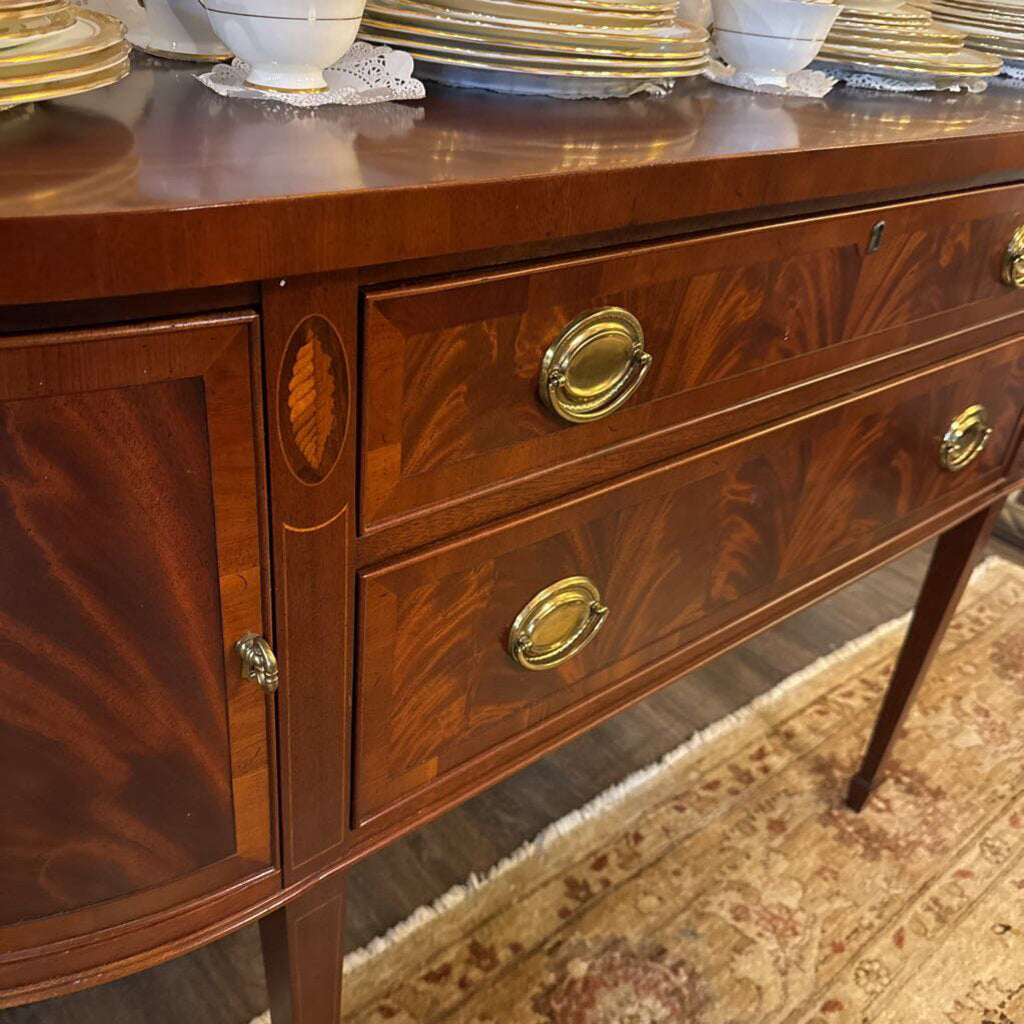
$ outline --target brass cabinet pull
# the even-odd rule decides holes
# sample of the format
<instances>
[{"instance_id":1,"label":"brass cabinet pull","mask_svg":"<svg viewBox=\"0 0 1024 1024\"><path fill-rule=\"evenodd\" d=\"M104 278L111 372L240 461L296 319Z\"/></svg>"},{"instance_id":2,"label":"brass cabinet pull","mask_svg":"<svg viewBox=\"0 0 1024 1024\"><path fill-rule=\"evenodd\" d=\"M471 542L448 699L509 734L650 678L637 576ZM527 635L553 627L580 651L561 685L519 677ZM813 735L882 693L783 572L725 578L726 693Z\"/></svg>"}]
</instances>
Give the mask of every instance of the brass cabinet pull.
<instances>
[{"instance_id":1,"label":"brass cabinet pull","mask_svg":"<svg viewBox=\"0 0 1024 1024\"><path fill-rule=\"evenodd\" d=\"M644 349L644 334L640 322L626 310L616 307L608 307L581 316L568 325L546 352L541 365L539 391L542 402L562 418L571 422L585 422L598 419L618 409L632 396L650 369L653 357Z\"/></svg>"},{"instance_id":2,"label":"brass cabinet pull","mask_svg":"<svg viewBox=\"0 0 1024 1024\"><path fill-rule=\"evenodd\" d=\"M1002 279L1004 283L1016 288L1024 288L1024 226L1020 226L1014 232L1004 255L1002 270Z\"/></svg>"},{"instance_id":3,"label":"brass cabinet pull","mask_svg":"<svg viewBox=\"0 0 1024 1024\"><path fill-rule=\"evenodd\" d=\"M279 672L276 658L270 645L262 636L249 632L237 641L234 648L242 663L242 678L255 680L267 694L273 694L279 687Z\"/></svg>"},{"instance_id":4,"label":"brass cabinet pull","mask_svg":"<svg viewBox=\"0 0 1024 1024\"><path fill-rule=\"evenodd\" d=\"M545 670L561 664L580 652L598 634L610 611L602 604L597 586L587 577L575 576L563 579L539 592L518 614L509 632L508 649L511 656L522 667L532 670Z\"/></svg>"},{"instance_id":5,"label":"brass cabinet pull","mask_svg":"<svg viewBox=\"0 0 1024 1024\"><path fill-rule=\"evenodd\" d=\"M989 425L985 408L981 405L972 405L954 419L943 437L940 447L940 463L943 468L951 472L957 472L967 467L982 453L993 431Z\"/></svg>"}]
</instances>

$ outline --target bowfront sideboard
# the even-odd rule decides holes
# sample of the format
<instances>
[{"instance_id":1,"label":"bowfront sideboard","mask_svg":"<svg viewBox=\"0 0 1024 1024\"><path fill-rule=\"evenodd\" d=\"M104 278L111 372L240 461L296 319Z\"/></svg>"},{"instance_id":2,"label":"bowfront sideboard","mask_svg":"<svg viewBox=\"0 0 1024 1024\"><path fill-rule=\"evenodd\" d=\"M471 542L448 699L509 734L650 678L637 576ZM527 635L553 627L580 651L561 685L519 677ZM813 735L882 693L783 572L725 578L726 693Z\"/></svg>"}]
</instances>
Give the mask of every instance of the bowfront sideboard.
<instances>
[{"instance_id":1,"label":"bowfront sideboard","mask_svg":"<svg viewBox=\"0 0 1024 1024\"><path fill-rule=\"evenodd\" d=\"M118 87L0 121L0 698L0 1006L40 999L143 969L260 919L274 1024L337 1024L347 867L769 625L926 541L938 538L918 609L847 801L855 813L882 779L887 755L1006 494L1024 479L1024 107L1012 91L948 99L839 93L822 101L794 101L691 84L664 100L564 103L440 90L418 105L294 113L215 98L181 69L144 63Z\"/></svg>"}]
</instances>

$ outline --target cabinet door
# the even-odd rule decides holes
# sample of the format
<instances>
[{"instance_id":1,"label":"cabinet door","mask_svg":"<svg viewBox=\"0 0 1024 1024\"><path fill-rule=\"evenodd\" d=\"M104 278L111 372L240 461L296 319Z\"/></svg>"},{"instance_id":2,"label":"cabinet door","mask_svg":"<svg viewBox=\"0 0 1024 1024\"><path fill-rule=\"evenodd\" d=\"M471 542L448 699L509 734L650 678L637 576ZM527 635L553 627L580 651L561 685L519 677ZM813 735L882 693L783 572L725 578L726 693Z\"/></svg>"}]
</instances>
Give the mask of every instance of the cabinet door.
<instances>
[{"instance_id":1,"label":"cabinet door","mask_svg":"<svg viewBox=\"0 0 1024 1024\"><path fill-rule=\"evenodd\" d=\"M170 324L0 340L0 876L0 989L34 981L27 951L100 931L120 938L92 956L93 961L120 958L161 941L160 918L188 904L230 892L268 890L276 883L271 748L273 705L254 681L242 680L234 643L245 632L265 632L262 443L257 320L249 314Z\"/></svg>"}]
</instances>

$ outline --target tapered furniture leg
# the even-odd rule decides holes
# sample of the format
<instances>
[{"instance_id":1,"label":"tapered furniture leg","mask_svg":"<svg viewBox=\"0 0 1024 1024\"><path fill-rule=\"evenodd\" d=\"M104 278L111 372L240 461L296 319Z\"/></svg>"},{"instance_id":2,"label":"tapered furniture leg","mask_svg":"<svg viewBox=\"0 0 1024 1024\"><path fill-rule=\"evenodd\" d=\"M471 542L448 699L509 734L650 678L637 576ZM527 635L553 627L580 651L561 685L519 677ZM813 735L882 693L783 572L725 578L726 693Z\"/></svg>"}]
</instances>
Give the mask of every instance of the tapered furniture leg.
<instances>
[{"instance_id":1,"label":"tapered furniture leg","mask_svg":"<svg viewBox=\"0 0 1024 1024\"><path fill-rule=\"evenodd\" d=\"M970 578L971 572L991 533L1003 504L1001 500L944 533L937 542L914 613L876 722L871 739L859 770L850 781L846 803L856 811L860 811L873 790L878 786L896 734L929 667Z\"/></svg>"},{"instance_id":2,"label":"tapered furniture leg","mask_svg":"<svg viewBox=\"0 0 1024 1024\"><path fill-rule=\"evenodd\" d=\"M260 924L264 963L270 1002L272 1024L338 1024L341 1014L345 881L343 875L337 875L321 883L308 892L261 920Z\"/></svg>"}]
</instances>

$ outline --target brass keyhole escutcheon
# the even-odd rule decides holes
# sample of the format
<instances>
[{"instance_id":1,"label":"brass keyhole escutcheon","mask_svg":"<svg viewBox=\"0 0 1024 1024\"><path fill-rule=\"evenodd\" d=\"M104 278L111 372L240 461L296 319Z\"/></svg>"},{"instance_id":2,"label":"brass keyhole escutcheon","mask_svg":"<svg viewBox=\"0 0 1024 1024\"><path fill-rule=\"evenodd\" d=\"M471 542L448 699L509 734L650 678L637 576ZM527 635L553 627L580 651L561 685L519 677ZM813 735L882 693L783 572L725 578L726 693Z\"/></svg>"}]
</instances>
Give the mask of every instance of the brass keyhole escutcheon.
<instances>
[{"instance_id":1,"label":"brass keyhole escutcheon","mask_svg":"<svg viewBox=\"0 0 1024 1024\"><path fill-rule=\"evenodd\" d=\"M544 404L564 420L577 423L599 419L620 408L635 392L650 369L653 357L645 350L643 330L638 320L626 310L616 307L609 307L580 316L568 325L545 353L540 370L539 395Z\"/></svg>"},{"instance_id":2,"label":"brass keyhole escutcheon","mask_svg":"<svg viewBox=\"0 0 1024 1024\"><path fill-rule=\"evenodd\" d=\"M537 671L556 667L576 655L593 640L606 621L610 610L602 603L598 587L588 577L574 576L559 581L536 594L517 615L509 631L508 650L511 657L524 668Z\"/></svg>"},{"instance_id":3,"label":"brass keyhole escutcheon","mask_svg":"<svg viewBox=\"0 0 1024 1024\"><path fill-rule=\"evenodd\" d=\"M240 659L242 667L241 678L254 680L268 694L273 694L279 687L279 673L276 657L269 643L260 635L253 633L247 633L237 641L234 648Z\"/></svg>"},{"instance_id":4,"label":"brass keyhole escutcheon","mask_svg":"<svg viewBox=\"0 0 1024 1024\"><path fill-rule=\"evenodd\" d=\"M953 420L943 437L940 447L940 463L943 468L951 472L958 472L966 468L981 454L994 430L989 425L985 408L977 404L969 407Z\"/></svg>"},{"instance_id":5,"label":"brass keyhole escutcheon","mask_svg":"<svg viewBox=\"0 0 1024 1024\"><path fill-rule=\"evenodd\" d=\"M1002 270L1002 279L1004 283L1015 288L1024 288L1024 226L1020 226L1014 232L1004 255Z\"/></svg>"}]
</instances>

